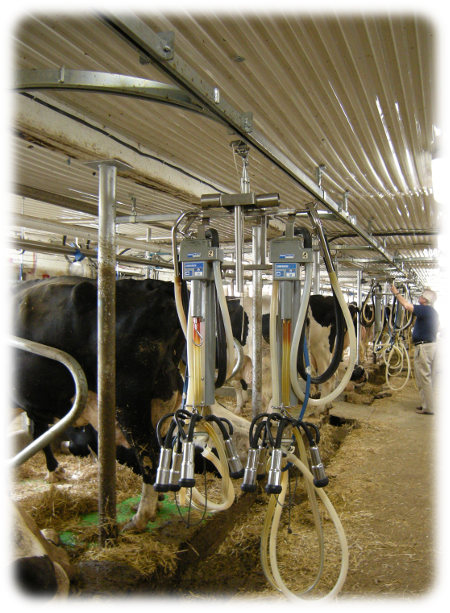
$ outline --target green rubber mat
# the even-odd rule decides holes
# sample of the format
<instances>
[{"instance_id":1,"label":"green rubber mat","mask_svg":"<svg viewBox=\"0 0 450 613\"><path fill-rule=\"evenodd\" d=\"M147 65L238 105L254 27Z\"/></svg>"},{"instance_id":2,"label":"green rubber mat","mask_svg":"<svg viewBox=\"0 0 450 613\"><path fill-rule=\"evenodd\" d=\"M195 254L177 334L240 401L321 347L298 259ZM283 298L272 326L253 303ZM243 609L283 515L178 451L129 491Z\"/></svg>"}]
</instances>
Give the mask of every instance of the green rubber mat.
<instances>
[{"instance_id":1,"label":"green rubber mat","mask_svg":"<svg viewBox=\"0 0 450 613\"><path fill-rule=\"evenodd\" d=\"M147 525L146 531L151 532L169 520L179 517L179 514L186 515L189 511L188 507L178 507L174 501L165 499L161 504L160 510L158 512L157 519ZM140 501L141 495L127 499L117 505L117 523L123 523L131 520L135 513L132 507L137 505ZM93 512L81 516L80 521L80 526L94 525L98 524L99 519L98 512ZM60 534L61 541L68 546L75 546L76 542L76 538L72 532L68 531Z\"/></svg>"}]
</instances>

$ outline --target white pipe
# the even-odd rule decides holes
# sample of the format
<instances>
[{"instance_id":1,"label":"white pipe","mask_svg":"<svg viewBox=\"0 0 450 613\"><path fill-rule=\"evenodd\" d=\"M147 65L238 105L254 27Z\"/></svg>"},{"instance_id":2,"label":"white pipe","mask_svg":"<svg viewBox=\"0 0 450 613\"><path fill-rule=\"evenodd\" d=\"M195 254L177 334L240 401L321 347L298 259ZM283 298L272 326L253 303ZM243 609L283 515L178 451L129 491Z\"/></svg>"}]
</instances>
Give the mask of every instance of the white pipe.
<instances>
[{"instance_id":1,"label":"white pipe","mask_svg":"<svg viewBox=\"0 0 450 613\"><path fill-rule=\"evenodd\" d=\"M329 275L331 283L342 310L348 328L350 343L350 355L347 369L343 378L339 385L326 397L318 399L309 399L308 404L312 406L320 406L328 403L335 399L344 389L351 377L353 371L353 367L356 361L356 336L352 319L344 297L338 284L336 272L331 272ZM291 360L291 384L296 394L302 402L304 399L304 393L299 386L296 369L297 362Z\"/></svg>"},{"instance_id":2,"label":"white pipe","mask_svg":"<svg viewBox=\"0 0 450 613\"><path fill-rule=\"evenodd\" d=\"M186 407L189 407L193 408L194 384L194 366L193 343L193 321L191 315L192 306L190 301L188 314L186 343L187 349L188 380L188 384L186 400Z\"/></svg>"},{"instance_id":3,"label":"white pipe","mask_svg":"<svg viewBox=\"0 0 450 613\"><path fill-rule=\"evenodd\" d=\"M185 337L187 337L187 326L186 317L182 303L182 291L181 293L182 288L181 277L177 276L174 280L174 291L176 308L181 327L182 327Z\"/></svg>"},{"instance_id":4,"label":"white pipe","mask_svg":"<svg viewBox=\"0 0 450 613\"><path fill-rule=\"evenodd\" d=\"M278 350L276 334L277 313L279 282L273 279L272 288L272 292L270 308L269 332L270 336L270 356L271 364L272 386L272 403L273 407L280 407L279 373L278 362Z\"/></svg>"},{"instance_id":5,"label":"white pipe","mask_svg":"<svg viewBox=\"0 0 450 613\"><path fill-rule=\"evenodd\" d=\"M207 432L212 441L212 446L216 448L219 455L219 458L207 447L203 450L202 455L211 461L222 476L222 503L215 503L206 499L195 487L192 490L192 498L199 504L192 503L193 507L200 511L215 512L226 510L233 504L235 497L234 487L230 478L227 457L224 448L220 439L216 433L212 424L205 422L201 425Z\"/></svg>"},{"instance_id":6,"label":"white pipe","mask_svg":"<svg viewBox=\"0 0 450 613\"><path fill-rule=\"evenodd\" d=\"M275 580L271 571L271 564L268 558L268 543L270 534L270 548L272 548L272 558L277 555L273 553L273 548L276 548L276 531L271 530L272 521L274 516L275 509L280 499L271 495L263 526L261 541L261 560L264 573L270 584L276 589L282 591ZM314 589L321 577L323 569L324 557L324 542L319 510L315 490L315 486L308 479L305 484L316 529L319 541L319 565L317 574L313 583L301 593L304 594L308 593ZM293 430L296 438L301 460L307 466L308 461L305 447L301 436L297 429ZM282 478L288 472L284 471Z\"/></svg>"},{"instance_id":7,"label":"white pipe","mask_svg":"<svg viewBox=\"0 0 450 613\"><path fill-rule=\"evenodd\" d=\"M227 374L226 378L229 379L233 370L236 361L235 356L233 337L231 322L222 282L220 265L220 261L214 261L213 266L214 276L219 304L221 310L225 328L227 347Z\"/></svg>"},{"instance_id":8,"label":"white pipe","mask_svg":"<svg viewBox=\"0 0 450 613\"><path fill-rule=\"evenodd\" d=\"M293 335L291 348L290 363L290 370L291 384L294 392L302 402L304 399L304 395L302 391L300 396L298 392L299 386L297 368L297 357L299 350L299 344L308 306L312 280L312 264L310 263L305 265L305 282L300 307ZM303 348L300 347L301 355L303 355Z\"/></svg>"},{"instance_id":9,"label":"white pipe","mask_svg":"<svg viewBox=\"0 0 450 613\"><path fill-rule=\"evenodd\" d=\"M337 514L329 499L322 488L315 488L316 493L320 498L328 512L336 528L342 552L341 565L340 573L336 583L333 588L325 597L311 601L312 603L329 601L336 597L343 585L347 576L349 555L347 542L344 530ZM280 520L282 508L286 493L287 474L283 473L282 480L282 491L279 496L274 515L271 540L270 558L273 576L279 588L288 599L292 601L300 600L297 595L289 590L283 581L279 572L276 556L276 541ZM288 452L287 455L287 460L293 463L310 483L313 483L313 476L306 466L294 455Z\"/></svg>"}]
</instances>

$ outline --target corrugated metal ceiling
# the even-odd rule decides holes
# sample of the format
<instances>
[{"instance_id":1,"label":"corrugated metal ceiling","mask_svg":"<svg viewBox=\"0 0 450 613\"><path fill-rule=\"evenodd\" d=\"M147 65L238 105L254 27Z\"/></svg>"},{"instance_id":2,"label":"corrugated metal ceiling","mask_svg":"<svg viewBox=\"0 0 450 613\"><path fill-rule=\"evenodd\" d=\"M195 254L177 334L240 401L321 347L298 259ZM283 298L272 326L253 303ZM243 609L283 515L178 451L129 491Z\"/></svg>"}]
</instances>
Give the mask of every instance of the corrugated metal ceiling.
<instances>
[{"instance_id":1,"label":"corrugated metal ceiling","mask_svg":"<svg viewBox=\"0 0 450 613\"><path fill-rule=\"evenodd\" d=\"M436 235L394 236L400 230L436 231L439 226L439 211L432 195L431 160L434 145L436 33L432 24L420 16L365 15L312 17L304 14L275 15L140 14L141 19L155 32L175 31L175 51L240 112L253 111L254 125L315 182L317 165L326 165L321 185L338 204L347 190L349 214L357 216L358 223L376 233L391 232L385 239L388 251L411 259L410 267L424 284L437 282L431 273L436 270ZM230 143L234 138L219 124L191 112L135 99L65 90L33 93L36 98L100 128L105 132L161 159L206 182L205 194L214 191L239 192L240 160L234 158ZM93 15L25 15L14 32L14 69L61 68L102 71L170 82L153 65L140 63L138 54ZM53 151L25 142L23 132L13 140L17 183L89 201L97 192L97 178L83 164L83 154L69 162L62 146ZM278 191L284 208L303 208L312 198L260 154L251 151L249 169L251 189L258 193ZM185 199L118 177L118 198L122 212L131 212L131 194L136 198L137 213L179 212L191 206ZM222 221L216 224L223 241L232 241L232 225ZM328 235L349 232L341 223L324 222ZM146 236L144 226L121 229L125 234ZM364 244L360 238L344 238L332 244ZM351 258L367 258L366 253L345 251ZM153 228L152 236L167 235L164 229ZM23 204L19 198L12 203L17 212ZM412 262L418 258L430 258L431 262ZM45 213L34 201L38 215ZM246 228L246 239L250 240L250 228Z\"/></svg>"}]
</instances>

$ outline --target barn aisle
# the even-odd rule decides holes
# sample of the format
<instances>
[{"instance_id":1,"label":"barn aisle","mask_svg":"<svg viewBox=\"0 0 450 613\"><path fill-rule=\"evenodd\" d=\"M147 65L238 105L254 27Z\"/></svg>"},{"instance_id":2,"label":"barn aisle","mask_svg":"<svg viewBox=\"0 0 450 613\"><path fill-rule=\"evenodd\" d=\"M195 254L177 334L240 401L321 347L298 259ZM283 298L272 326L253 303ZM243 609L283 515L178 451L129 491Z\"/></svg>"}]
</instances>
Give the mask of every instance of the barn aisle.
<instances>
[{"instance_id":1,"label":"barn aisle","mask_svg":"<svg viewBox=\"0 0 450 613\"><path fill-rule=\"evenodd\" d=\"M337 453L327 469L331 479L333 492L344 504L340 511L340 517L346 531L350 549L350 564L348 576L340 598L365 598L369 595L409 598L413 595L431 593L437 577L437 526L438 516L435 469L438 464L435 456L438 415L417 415L414 410L420 404L414 384L411 380L404 389L369 405L357 405L336 401L330 415L345 420L357 420L357 426L347 437L341 453Z\"/></svg>"}]
</instances>

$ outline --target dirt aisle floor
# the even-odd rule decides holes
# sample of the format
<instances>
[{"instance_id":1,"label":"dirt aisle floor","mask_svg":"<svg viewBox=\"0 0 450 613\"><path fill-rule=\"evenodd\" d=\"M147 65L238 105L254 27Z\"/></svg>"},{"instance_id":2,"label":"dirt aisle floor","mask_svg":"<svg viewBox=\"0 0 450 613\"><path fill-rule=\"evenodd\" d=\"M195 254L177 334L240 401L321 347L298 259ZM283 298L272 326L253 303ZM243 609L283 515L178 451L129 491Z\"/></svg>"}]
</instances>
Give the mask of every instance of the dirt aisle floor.
<instances>
[{"instance_id":1,"label":"dirt aisle floor","mask_svg":"<svg viewBox=\"0 0 450 613\"><path fill-rule=\"evenodd\" d=\"M367 595L393 595L403 598L431 592L435 584L437 568L436 551L437 508L435 486L436 450L436 415L421 415L414 413L418 403L418 392L410 381L405 388L389 397L376 400L369 406L335 402L330 415L347 419L356 419L362 428L355 430L346 438L342 454L338 453L328 467L328 475L334 481L333 486L347 502L339 515L349 536L350 560L348 576L341 595L355 598ZM349 456L353 456L353 466L348 464Z\"/></svg>"},{"instance_id":2,"label":"dirt aisle floor","mask_svg":"<svg viewBox=\"0 0 450 613\"><path fill-rule=\"evenodd\" d=\"M385 606L391 600L397 604L419 603L423 595L432 595L438 572L435 479L437 459L434 454L438 416L415 414L419 395L411 380L405 389L366 404L364 395L355 395L356 404L335 400L329 415L316 416L308 411L305 418L320 425L322 439L319 445L330 481L325 490L343 525L349 548L349 570L338 601L365 604L382 600ZM153 531L124 538L123 548L140 554L145 551L154 560L147 574L130 565L129 559L121 558L120 548L111 549L111 560L92 559L92 550L77 556L68 548L77 572L68 600L112 602L121 596L173 597L182 599L184 604L244 600L249 604L285 601L285 597L272 588L263 573L260 552L261 533L269 497L261 489L252 501L241 492L238 480L234 485L238 501L228 511L209 517L206 527L187 530L177 515ZM54 527L61 533L61 511L55 511L55 504L40 513L36 497L63 495L73 504L80 499L80 488L89 491L86 510L96 507L95 465L88 459L65 458L70 477L67 482L52 487L42 481L45 470L42 453L33 458L37 474L19 477L12 494L36 520L40 528ZM299 486L291 519L285 510L278 535L280 572L291 590L310 585L317 571L317 539L304 489ZM317 596L328 594L339 574L340 554L333 524L324 512L323 523L326 551L325 568ZM141 480L130 472L130 489L138 494ZM66 499L61 497L60 509L67 508ZM120 475L129 470L120 466ZM232 510L242 504L238 514Z\"/></svg>"}]
</instances>

